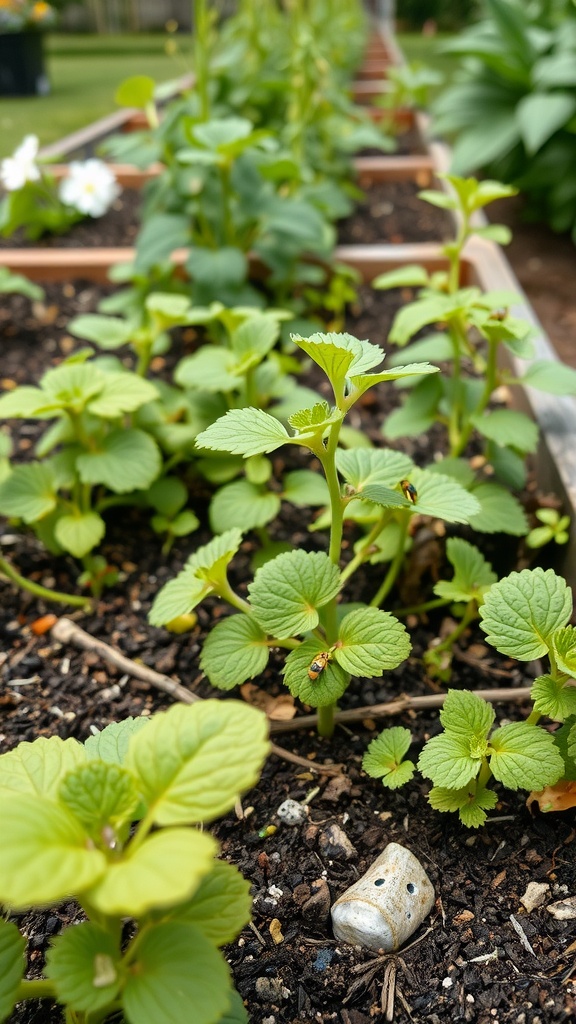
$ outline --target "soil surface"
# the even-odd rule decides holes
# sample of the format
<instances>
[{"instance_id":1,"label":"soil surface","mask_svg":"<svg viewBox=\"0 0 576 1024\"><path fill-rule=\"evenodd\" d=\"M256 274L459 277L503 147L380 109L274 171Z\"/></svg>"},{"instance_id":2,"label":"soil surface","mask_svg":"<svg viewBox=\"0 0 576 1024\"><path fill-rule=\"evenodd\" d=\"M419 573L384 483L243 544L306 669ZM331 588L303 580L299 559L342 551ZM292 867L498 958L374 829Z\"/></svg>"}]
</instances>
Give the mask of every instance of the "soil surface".
<instances>
[{"instance_id":1,"label":"soil surface","mask_svg":"<svg viewBox=\"0 0 576 1024\"><path fill-rule=\"evenodd\" d=\"M134 189L123 189L109 211L101 217L84 219L75 224L65 233L58 235L45 235L34 242L25 238L21 229L9 238L0 238L0 249L11 248L86 248L120 246L133 246L139 229L138 216L141 203L141 193Z\"/></svg>"},{"instance_id":2,"label":"soil surface","mask_svg":"<svg viewBox=\"0 0 576 1024\"><path fill-rule=\"evenodd\" d=\"M378 244L383 242L400 243L422 241L444 241L454 236L454 230L451 219L446 212L417 197L421 189L414 181L401 181L375 184L365 191L365 198L357 204L353 214L338 222L338 244Z\"/></svg>"},{"instance_id":3,"label":"soil surface","mask_svg":"<svg viewBox=\"0 0 576 1024\"><path fill-rule=\"evenodd\" d=\"M576 1013L576 921L555 919L547 906L576 892L575 813L532 818L523 793L505 792L483 831L469 832L451 815L438 815L427 804L428 784L419 779L393 793L361 773L362 754L380 728L367 712L359 723L337 727L333 740L320 740L309 730L277 735L274 740L310 762L310 770L271 756L258 786L243 797L244 818L231 813L215 824L224 857L236 863L253 884L255 929L249 928L225 952L253 1024L295 1024L299 1022L362 1024L393 1019L400 1024L458 1021L511 1024L561 1024ZM169 705L168 697L104 664L96 655L56 644L48 633L36 637L31 625L49 608L0 580L0 680L0 739L3 750L42 734L85 739L92 730L129 715L150 714ZM207 489L191 484L191 501L203 524L199 532L177 542L165 558L143 514L131 509L109 511L103 555L120 570L120 580L87 616L74 615L85 630L163 673L176 677L202 697L217 696L199 670L198 655L210 624L228 611L215 601L198 608L198 625L184 638L148 626L146 614L159 587L181 569L191 550L207 540ZM333 940L328 906L361 875L389 841L402 842L420 858L436 889L436 903L428 919L398 955L384 958ZM0 317L3 386L36 382L44 370L81 345L65 332L71 315L95 310L100 292L92 284L49 285L45 303L31 304L20 296L5 296ZM341 702L342 709L369 706L403 693L426 695L439 691L438 683L425 677L420 655L447 624L441 612L428 620L407 619L414 650L406 664L378 680L354 680ZM472 689L529 685L541 667L520 665L489 649L476 626L461 638L450 685ZM19 536L5 523L0 534L0 548L27 576L62 590L75 591L78 569L71 558L50 558L32 536ZM443 561L441 539L423 522L401 589L389 606L408 602L411 587L425 600ZM384 345L396 307L409 296L363 290L346 326L353 333ZM42 914L26 914L20 922L29 938L30 973L39 973L48 939L79 915L70 902ZM351 423L377 441L383 418L398 401L395 389L382 386L356 410ZM307 532L306 516L284 504L271 536L311 550L325 549L323 534ZM414 741L409 756L415 760L425 740L440 730L438 712L406 712L394 721L411 729ZM512 538L476 538L505 575L521 557ZM303 801L317 785L306 822L294 828L280 825L275 812L286 797ZM14 1012L10 1024L53 1024L60 1014L45 1004L31 1003ZM349 600L369 600L381 581L381 570L376 565L351 581ZM428 462L444 449L442 432L412 440L409 451L418 463ZM256 541L249 535L232 567L233 582L243 594ZM256 684L273 697L283 692L278 682L282 660L277 652ZM13 427L17 453L29 459L38 425L19 422ZM153 364L157 374L195 345L194 331L175 336L174 351ZM544 904L528 913L520 902L530 880L548 884ZM308 464L302 453L274 455L276 471ZM497 708L498 722L522 718L527 710L510 703ZM314 773L314 764L340 764L340 772L329 780ZM346 529L346 558L357 535ZM259 834L271 824L279 827L265 839ZM244 688L243 697L254 700L253 689ZM394 995L394 1014L385 1014Z\"/></svg>"}]
</instances>

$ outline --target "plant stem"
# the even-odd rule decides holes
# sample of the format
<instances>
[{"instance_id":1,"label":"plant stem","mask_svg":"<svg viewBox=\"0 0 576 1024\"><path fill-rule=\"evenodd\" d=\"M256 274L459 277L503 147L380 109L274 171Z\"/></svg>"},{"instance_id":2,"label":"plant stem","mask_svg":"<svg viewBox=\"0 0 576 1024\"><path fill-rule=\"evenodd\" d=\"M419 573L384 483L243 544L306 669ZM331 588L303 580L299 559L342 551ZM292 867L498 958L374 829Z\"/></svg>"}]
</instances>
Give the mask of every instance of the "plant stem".
<instances>
[{"instance_id":1,"label":"plant stem","mask_svg":"<svg viewBox=\"0 0 576 1024\"><path fill-rule=\"evenodd\" d=\"M17 992L16 1003L26 999L36 999L45 998L56 999L56 994L54 986L51 981L44 979L35 979L29 980L23 979L19 984Z\"/></svg>"},{"instance_id":2,"label":"plant stem","mask_svg":"<svg viewBox=\"0 0 576 1024\"><path fill-rule=\"evenodd\" d=\"M439 644L433 647L434 654L451 649L456 641L464 632L467 627L477 616L477 606L475 600L471 600L467 605L464 614L462 618L454 630Z\"/></svg>"},{"instance_id":3,"label":"plant stem","mask_svg":"<svg viewBox=\"0 0 576 1024\"><path fill-rule=\"evenodd\" d=\"M323 737L327 738L331 738L333 734L335 722L334 720L335 704L332 704L318 707L317 711L318 715L318 734Z\"/></svg>"},{"instance_id":4,"label":"plant stem","mask_svg":"<svg viewBox=\"0 0 576 1024\"><path fill-rule=\"evenodd\" d=\"M398 575L404 558L405 551L404 551L409 522L409 514L404 514L400 523L401 531L398 542L398 547L394 558L390 564L388 571L380 587L370 603L371 607L380 607L388 595L393 586Z\"/></svg>"},{"instance_id":5,"label":"plant stem","mask_svg":"<svg viewBox=\"0 0 576 1024\"><path fill-rule=\"evenodd\" d=\"M196 87L200 103L200 115L203 122L208 121L210 116L209 95L209 24L206 0L193 0L194 30L194 70L196 78Z\"/></svg>"},{"instance_id":6,"label":"plant stem","mask_svg":"<svg viewBox=\"0 0 576 1024\"><path fill-rule=\"evenodd\" d=\"M35 596L46 600L78 607L88 610L91 606L91 602L89 598L72 595L50 589L29 580L21 575L2 557L0 557L0 573L3 574L19 587Z\"/></svg>"},{"instance_id":7,"label":"plant stem","mask_svg":"<svg viewBox=\"0 0 576 1024\"><path fill-rule=\"evenodd\" d=\"M390 514L388 510L384 510L366 537L357 553L343 570L341 576L342 583L345 583L353 574L370 556L370 550L374 542L386 525L386 521Z\"/></svg>"},{"instance_id":8,"label":"plant stem","mask_svg":"<svg viewBox=\"0 0 576 1024\"><path fill-rule=\"evenodd\" d=\"M450 603L450 599L442 598L436 598L423 603L398 609L394 609L394 616L399 617L406 616L412 614L417 614L424 613L431 610L448 605Z\"/></svg>"},{"instance_id":9,"label":"plant stem","mask_svg":"<svg viewBox=\"0 0 576 1024\"><path fill-rule=\"evenodd\" d=\"M319 454L329 491L331 510L331 522L329 556L334 565L339 565L341 553L343 526L343 513L344 505L341 495L340 483L337 472L335 459L342 419L332 425L327 446L325 450Z\"/></svg>"},{"instance_id":10,"label":"plant stem","mask_svg":"<svg viewBox=\"0 0 576 1024\"><path fill-rule=\"evenodd\" d=\"M239 596L231 587L227 579L223 580L219 579L215 588L217 595L225 600L239 611L252 614L252 608L250 604Z\"/></svg>"}]
</instances>

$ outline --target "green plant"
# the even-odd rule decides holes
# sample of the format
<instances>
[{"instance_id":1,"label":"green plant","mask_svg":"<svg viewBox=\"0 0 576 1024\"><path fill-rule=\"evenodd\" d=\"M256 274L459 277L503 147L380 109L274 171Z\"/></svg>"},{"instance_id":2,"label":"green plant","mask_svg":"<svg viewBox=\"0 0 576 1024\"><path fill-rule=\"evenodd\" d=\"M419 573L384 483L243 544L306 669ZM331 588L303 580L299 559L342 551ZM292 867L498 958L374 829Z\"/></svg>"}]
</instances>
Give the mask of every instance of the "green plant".
<instances>
[{"instance_id":1,"label":"green plant","mask_svg":"<svg viewBox=\"0 0 576 1024\"><path fill-rule=\"evenodd\" d=\"M233 865L215 859L218 849L215 839L199 828L232 808L240 793L256 782L268 749L265 718L260 712L237 702L206 701L192 706L178 705L149 719L129 719L111 725L82 744L73 739L40 738L0 756L0 803L3 825L0 843L0 900L11 912L44 907L75 896L87 920L54 937L48 950L44 979L25 980L25 939L14 923L0 919L0 1021L8 1020L15 1003L28 998L52 999L65 1007L65 1020L77 1024L99 1024L120 1010L129 1024L163 1024L167 1019L183 1020L192 1005L197 1024L244 1024L248 1020L240 999L233 991L227 964L217 948L232 940L250 917L249 885Z\"/></svg>"},{"instance_id":2,"label":"green plant","mask_svg":"<svg viewBox=\"0 0 576 1024\"><path fill-rule=\"evenodd\" d=\"M553 540L559 545L567 544L569 537L570 516L562 515L554 508L541 508L536 510L535 516L543 525L532 529L526 537L526 543L528 547L535 549L541 548Z\"/></svg>"},{"instance_id":3,"label":"green plant","mask_svg":"<svg viewBox=\"0 0 576 1024\"><path fill-rule=\"evenodd\" d=\"M462 66L453 83L435 103L435 129L455 137L453 171L459 173L482 170L516 186L527 196L535 214L546 219L555 230L576 232L576 182L573 171L576 148L574 129L576 110L576 9L571 1L524 3L520 0L486 0L484 19L441 48L445 52L462 58Z\"/></svg>"},{"instance_id":4,"label":"green plant","mask_svg":"<svg viewBox=\"0 0 576 1024\"><path fill-rule=\"evenodd\" d=\"M372 676L399 665L409 652L409 638L399 621L379 607L400 571L409 523L414 512L464 523L480 509L476 499L448 477L412 467L411 460L397 452L358 448L345 451L338 447L347 413L368 389L384 381L437 372L431 365L419 363L380 372L370 372L383 361L380 348L345 334L316 334L309 338L293 336L294 343L325 372L333 391L334 406L322 400L290 417L291 434L275 417L257 408L232 409L196 437L200 449L256 459L288 443L307 448L322 466L330 503L328 552L298 550L280 554L260 567L248 587L248 601L232 589L226 569L243 542L240 529L229 529L192 554L184 570L158 593L150 613L151 624L162 625L189 611L212 594L224 599L238 612L215 625L203 649L201 663L212 684L227 690L264 671L272 648L281 647L289 651L282 674L292 694L319 709L319 729L322 735L331 735L335 703L347 688L351 675ZM393 519L398 525L397 548L390 567L370 604L338 607L338 597L348 579L370 558L372 541ZM344 521L350 503L364 503L377 510L377 523L347 566L340 568ZM402 485L409 469L416 486L407 498ZM258 462L267 472L266 459Z\"/></svg>"},{"instance_id":5,"label":"green plant","mask_svg":"<svg viewBox=\"0 0 576 1024\"><path fill-rule=\"evenodd\" d=\"M443 731L426 743L418 761L418 769L434 783L429 798L431 805L439 811L457 811L462 822L469 827L478 827L485 822L488 811L497 805L498 795L488 786L492 777L509 789L540 790L563 779L576 779L576 689L571 684L576 668L576 629L568 624L572 613L572 593L565 581L551 570L535 569L512 573L490 587L480 608L481 625L490 644L503 654L525 662L548 656L549 670L534 681L531 692L532 710L527 720L510 723L493 730L495 715L492 705L468 691L449 690L440 717ZM410 744L410 730L397 727L384 733L371 744L363 765L366 771L390 788L408 781L413 772L413 763L402 760ZM554 734L538 725L542 716L563 724Z\"/></svg>"},{"instance_id":6,"label":"green plant","mask_svg":"<svg viewBox=\"0 0 576 1024\"><path fill-rule=\"evenodd\" d=\"M6 267L0 267L0 293L19 293L32 300L39 301L43 299L45 294L43 289L24 276L19 274L14 274Z\"/></svg>"},{"instance_id":7,"label":"green plant","mask_svg":"<svg viewBox=\"0 0 576 1024\"><path fill-rule=\"evenodd\" d=\"M398 109L427 109L429 102L431 89L439 87L443 80L443 76L434 69L418 62L389 67L387 75L388 89L374 102L386 112L383 121L383 128L392 134L397 134L400 126L395 114Z\"/></svg>"},{"instance_id":8,"label":"green plant","mask_svg":"<svg viewBox=\"0 0 576 1024\"><path fill-rule=\"evenodd\" d=\"M382 275L373 282L376 288L415 287L419 289L416 300L399 310L388 339L403 348L422 328L438 323L442 331L412 343L401 356L392 356L392 364L402 358L423 358L449 363L450 372L416 382L401 408L392 413L382 428L388 439L425 432L436 421L444 425L448 434L450 458L457 459L464 453L470 440L479 435L483 440L485 457L502 483L517 488L524 486L526 454L535 451L538 439L537 427L525 414L506 408L490 409L499 386L527 386L555 394L576 393L576 372L561 364L537 359L521 377L499 365L499 350L504 347L517 357L529 360L533 354L532 326L509 311L517 296L503 291L483 293L478 287L461 287L463 248L473 235L503 243L509 240L509 230L501 225L474 226L473 214L494 200L514 190L497 182L446 176L452 192L424 191L419 195L434 205L455 212L459 218L456 238L442 247L449 264L449 270L430 274L421 266L410 266ZM508 532L526 533L525 524ZM458 474L463 469L458 461L452 465ZM450 463L444 462L442 471L451 472ZM480 335L482 346L474 341Z\"/></svg>"}]
</instances>

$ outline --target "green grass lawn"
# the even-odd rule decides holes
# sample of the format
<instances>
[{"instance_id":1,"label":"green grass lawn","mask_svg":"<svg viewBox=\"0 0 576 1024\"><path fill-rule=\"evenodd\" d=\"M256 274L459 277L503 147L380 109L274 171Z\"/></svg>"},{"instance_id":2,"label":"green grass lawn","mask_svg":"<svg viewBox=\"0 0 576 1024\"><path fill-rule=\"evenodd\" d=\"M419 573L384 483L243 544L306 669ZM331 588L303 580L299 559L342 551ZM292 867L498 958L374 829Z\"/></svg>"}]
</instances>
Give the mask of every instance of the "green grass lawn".
<instances>
[{"instance_id":1,"label":"green grass lawn","mask_svg":"<svg viewBox=\"0 0 576 1024\"><path fill-rule=\"evenodd\" d=\"M190 71L190 37L177 35L179 53L173 56L165 54L166 35L108 36L50 34L47 38L47 62L52 91L47 97L0 98L0 158L10 154L25 134L35 133L43 146L117 109L114 100L115 89L123 79L135 74L148 74L158 82L170 80Z\"/></svg>"}]
</instances>

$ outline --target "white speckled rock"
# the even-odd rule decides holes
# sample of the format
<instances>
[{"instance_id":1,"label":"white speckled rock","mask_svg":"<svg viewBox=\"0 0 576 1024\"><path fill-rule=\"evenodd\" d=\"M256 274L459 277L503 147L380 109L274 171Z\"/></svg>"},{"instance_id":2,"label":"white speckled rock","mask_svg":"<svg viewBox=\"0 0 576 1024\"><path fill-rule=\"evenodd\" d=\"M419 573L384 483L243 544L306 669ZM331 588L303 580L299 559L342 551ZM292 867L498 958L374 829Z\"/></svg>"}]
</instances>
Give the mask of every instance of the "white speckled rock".
<instances>
[{"instance_id":1,"label":"white speckled rock","mask_svg":"<svg viewBox=\"0 0 576 1024\"><path fill-rule=\"evenodd\" d=\"M375 951L382 950L387 952L399 949L429 913L434 903L435 895L433 886L418 859L407 849L396 843L390 843L365 874L336 901L331 911L334 934L338 940L355 945L360 945Z\"/></svg>"}]
</instances>

